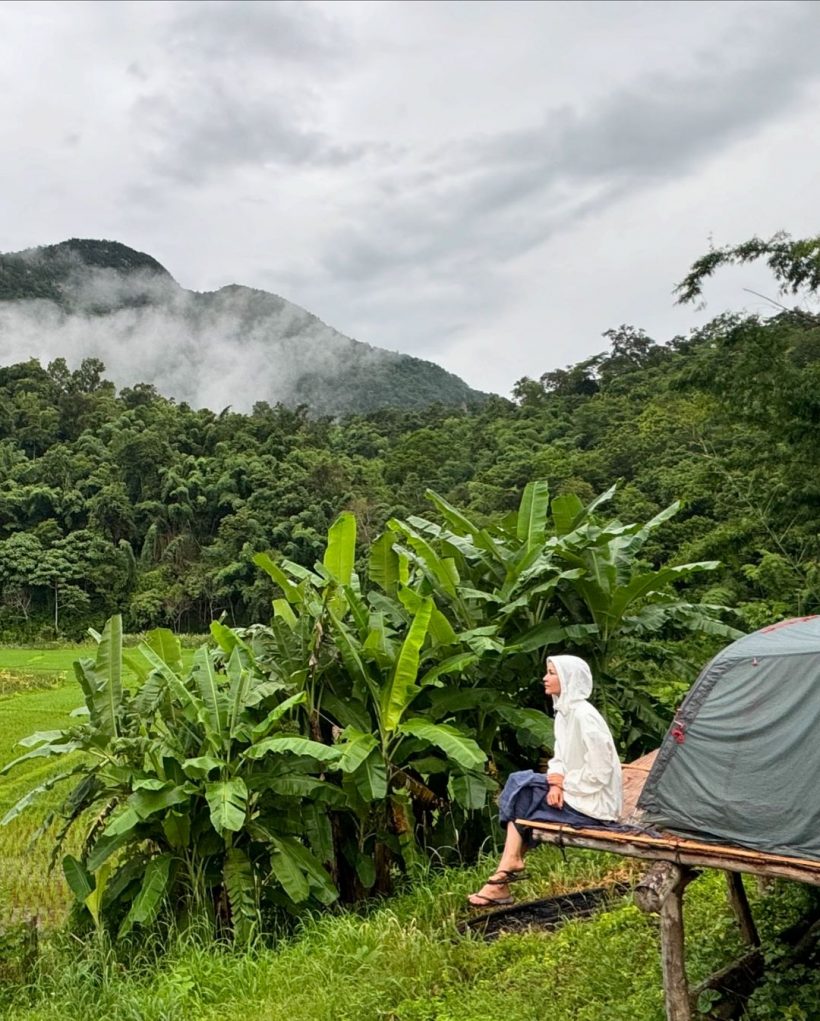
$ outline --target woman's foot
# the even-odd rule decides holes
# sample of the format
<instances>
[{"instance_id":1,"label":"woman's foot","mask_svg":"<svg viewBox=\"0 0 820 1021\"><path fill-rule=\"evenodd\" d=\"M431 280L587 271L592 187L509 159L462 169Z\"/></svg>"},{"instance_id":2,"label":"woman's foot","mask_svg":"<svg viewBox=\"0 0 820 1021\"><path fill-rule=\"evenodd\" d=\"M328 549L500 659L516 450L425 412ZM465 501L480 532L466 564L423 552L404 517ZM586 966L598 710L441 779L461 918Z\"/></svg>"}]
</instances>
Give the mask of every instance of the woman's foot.
<instances>
[{"instance_id":1,"label":"woman's foot","mask_svg":"<svg viewBox=\"0 0 820 1021\"><path fill-rule=\"evenodd\" d=\"M515 903L510 893L509 884L523 879L524 863L521 861L508 868L500 868L490 877L485 885L477 892L468 896L468 902L472 907L504 906Z\"/></svg>"}]
</instances>

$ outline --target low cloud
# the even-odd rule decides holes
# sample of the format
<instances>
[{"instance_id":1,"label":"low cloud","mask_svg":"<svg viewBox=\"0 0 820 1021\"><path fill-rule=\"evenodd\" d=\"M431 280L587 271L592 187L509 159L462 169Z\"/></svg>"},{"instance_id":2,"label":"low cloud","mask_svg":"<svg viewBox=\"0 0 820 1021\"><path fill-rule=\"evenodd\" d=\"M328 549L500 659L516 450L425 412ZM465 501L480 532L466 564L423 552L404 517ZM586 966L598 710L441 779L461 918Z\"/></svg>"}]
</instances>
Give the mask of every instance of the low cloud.
<instances>
[{"instance_id":1,"label":"low cloud","mask_svg":"<svg viewBox=\"0 0 820 1021\"><path fill-rule=\"evenodd\" d=\"M121 387L143 382L154 384L161 393L197 407L250 409L256 401L294 405L305 398L301 388L305 375L332 384L354 361L363 368L383 361L385 353L348 339L299 307L271 294L233 286L208 294L196 294L180 288L169 278L148 273L121 274L110 270L90 268L72 275L64 288L68 312L50 300L0 301L0 365L36 357L44 365L61 356L72 366L89 357L99 358L106 365L106 375ZM98 310L123 302L132 306L104 312Z\"/></svg>"}]
</instances>

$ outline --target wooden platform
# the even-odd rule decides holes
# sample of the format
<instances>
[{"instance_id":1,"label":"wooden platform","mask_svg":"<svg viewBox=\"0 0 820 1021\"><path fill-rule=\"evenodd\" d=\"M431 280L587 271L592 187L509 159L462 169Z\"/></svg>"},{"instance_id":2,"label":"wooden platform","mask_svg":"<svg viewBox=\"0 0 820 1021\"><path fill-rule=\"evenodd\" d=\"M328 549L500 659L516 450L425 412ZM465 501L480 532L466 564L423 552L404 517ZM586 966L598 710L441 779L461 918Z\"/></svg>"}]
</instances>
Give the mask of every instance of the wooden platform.
<instances>
[{"instance_id":1,"label":"wooden platform","mask_svg":"<svg viewBox=\"0 0 820 1021\"><path fill-rule=\"evenodd\" d=\"M560 824L516 821L531 828L534 840L565 847L575 847L605 851L648 860L664 860L688 867L710 867L722 870L768 876L777 876L820 886L820 861L776 855L736 846L700 842L665 833L658 837L635 833L625 833L596 829L578 829Z\"/></svg>"},{"instance_id":2,"label":"wooden platform","mask_svg":"<svg viewBox=\"0 0 820 1021\"><path fill-rule=\"evenodd\" d=\"M583 829L555 823L536 822L520 819L515 822L530 828L534 841L560 846L603 851L651 861L652 867L635 888L635 901L642 910L660 914L661 954L667 1021L693 1021L697 1013L698 992L707 989L726 992L740 976L750 989L763 972L764 959L754 921L739 873L781 877L820 886L820 860L786 856L743 847L686 838L667 832L642 832L637 802L657 752L652 753L623 767L624 810L620 821L633 828L628 832L591 828ZM740 924L741 935L750 950L739 961L711 977L690 992L686 971L684 947L683 892L702 867L724 870L728 883L729 900Z\"/></svg>"},{"instance_id":3,"label":"wooden platform","mask_svg":"<svg viewBox=\"0 0 820 1021\"><path fill-rule=\"evenodd\" d=\"M711 867L729 871L767 876L777 876L820 886L820 860L809 859L773 854L743 847L695 840L668 833L657 836L640 833L621 833L609 830L575 828L558 824L515 820L521 824L531 827L535 841L562 846L608 851L626 856L654 860L665 860L688 867ZM636 804L658 752L654 751L633 762L622 766L623 776L624 806L621 822L639 827L642 821Z\"/></svg>"}]
</instances>

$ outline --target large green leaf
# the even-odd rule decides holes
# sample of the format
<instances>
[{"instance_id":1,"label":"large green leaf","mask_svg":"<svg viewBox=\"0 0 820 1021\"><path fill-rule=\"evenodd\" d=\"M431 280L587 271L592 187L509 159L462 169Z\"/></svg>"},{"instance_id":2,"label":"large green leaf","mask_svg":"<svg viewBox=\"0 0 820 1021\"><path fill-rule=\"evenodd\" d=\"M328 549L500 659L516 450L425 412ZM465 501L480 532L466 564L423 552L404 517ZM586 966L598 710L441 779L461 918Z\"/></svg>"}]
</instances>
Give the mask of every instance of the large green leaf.
<instances>
[{"instance_id":1,"label":"large green leaf","mask_svg":"<svg viewBox=\"0 0 820 1021\"><path fill-rule=\"evenodd\" d=\"M363 652L370 653L382 669L392 666L395 660L396 651L395 644L391 639L392 632L387 626L384 613L380 612L372 612L369 614L367 635L362 646Z\"/></svg>"},{"instance_id":2,"label":"large green leaf","mask_svg":"<svg viewBox=\"0 0 820 1021\"><path fill-rule=\"evenodd\" d=\"M98 644L95 662L83 657L74 663L75 674L83 692L92 723L106 737L116 737L118 732L117 717L122 701L122 617L114 614L106 623Z\"/></svg>"},{"instance_id":3,"label":"large green leaf","mask_svg":"<svg viewBox=\"0 0 820 1021\"><path fill-rule=\"evenodd\" d=\"M534 709L529 709L500 702L495 705L495 711L499 717L516 729L519 742L524 746L537 747L552 747L554 743L554 721L544 713Z\"/></svg>"},{"instance_id":4,"label":"large green leaf","mask_svg":"<svg viewBox=\"0 0 820 1021\"><path fill-rule=\"evenodd\" d=\"M583 503L577 495L571 493L558 495L552 500L550 508L556 533L560 536L568 534L576 528L583 511Z\"/></svg>"},{"instance_id":5,"label":"large green leaf","mask_svg":"<svg viewBox=\"0 0 820 1021\"><path fill-rule=\"evenodd\" d=\"M327 872L309 849L293 837L280 836L275 839L275 844L280 851L286 852L290 855L291 859L307 878L312 893L323 904L330 904L337 898L338 894Z\"/></svg>"},{"instance_id":6,"label":"large green leaf","mask_svg":"<svg viewBox=\"0 0 820 1021\"><path fill-rule=\"evenodd\" d=\"M547 648L554 645L565 642L569 639L581 639L597 633L598 627L594 624L580 624L560 625L554 617L537 625L521 635L507 641L505 648L508 653L524 653Z\"/></svg>"},{"instance_id":7,"label":"large green leaf","mask_svg":"<svg viewBox=\"0 0 820 1021\"><path fill-rule=\"evenodd\" d=\"M178 850L186 850L190 841L191 829L191 816L187 814L178 814L174 811L165 815L162 820L162 829L171 846Z\"/></svg>"},{"instance_id":8,"label":"large green leaf","mask_svg":"<svg viewBox=\"0 0 820 1021\"><path fill-rule=\"evenodd\" d=\"M205 795L209 806L211 823L216 831L222 835L226 832L237 832L241 830L246 820L248 791L244 780L238 777L228 780L205 783Z\"/></svg>"},{"instance_id":9,"label":"large green leaf","mask_svg":"<svg viewBox=\"0 0 820 1021\"><path fill-rule=\"evenodd\" d=\"M290 579L280 566L274 562L267 553L257 553L252 557L253 563L267 573L279 587L282 591L287 601L292 604L300 604L302 600L302 595L298 587Z\"/></svg>"},{"instance_id":10,"label":"large green leaf","mask_svg":"<svg viewBox=\"0 0 820 1021\"><path fill-rule=\"evenodd\" d=\"M99 929L103 899L112 870L111 862L106 862L96 872L94 878L94 887L83 897L83 902L89 911L95 924Z\"/></svg>"},{"instance_id":11,"label":"large green leaf","mask_svg":"<svg viewBox=\"0 0 820 1021\"><path fill-rule=\"evenodd\" d=\"M371 545L368 563L368 574L371 580L387 594L395 593L400 578L399 565L399 558L394 549L396 535L388 529L380 535Z\"/></svg>"},{"instance_id":12,"label":"large green leaf","mask_svg":"<svg viewBox=\"0 0 820 1021\"><path fill-rule=\"evenodd\" d=\"M132 807L127 807L113 816L107 824L103 832L103 838L124 838L131 839L134 835L136 829L140 822L140 818Z\"/></svg>"},{"instance_id":13,"label":"large green leaf","mask_svg":"<svg viewBox=\"0 0 820 1021\"><path fill-rule=\"evenodd\" d=\"M338 516L328 531L328 540L323 559L324 566L336 582L342 586L350 585L355 559L356 533L356 519L353 513L346 511Z\"/></svg>"},{"instance_id":14,"label":"large green leaf","mask_svg":"<svg viewBox=\"0 0 820 1021\"><path fill-rule=\"evenodd\" d=\"M179 640L172 631L166 628L157 628L148 632L144 642L173 670L178 673L182 668L182 652Z\"/></svg>"},{"instance_id":15,"label":"large green leaf","mask_svg":"<svg viewBox=\"0 0 820 1021\"><path fill-rule=\"evenodd\" d=\"M138 650L148 661L158 676L162 678L172 695L182 707L189 710L191 720L195 719L200 713L202 709L201 704L174 670L149 646L145 643L141 643Z\"/></svg>"},{"instance_id":16,"label":"large green leaf","mask_svg":"<svg viewBox=\"0 0 820 1021\"><path fill-rule=\"evenodd\" d=\"M549 504L549 485L545 480L529 482L526 486L519 505L516 530L517 538L529 549L542 546L544 542L546 530L546 517Z\"/></svg>"},{"instance_id":17,"label":"large green leaf","mask_svg":"<svg viewBox=\"0 0 820 1021\"><path fill-rule=\"evenodd\" d=\"M230 847L226 853L223 871L223 877L231 910L231 919L237 943L248 943L259 923L258 902L253 870L247 855L240 848Z\"/></svg>"},{"instance_id":18,"label":"large green leaf","mask_svg":"<svg viewBox=\"0 0 820 1021\"><path fill-rule=\"evenodd\" d=\"M486 804L488 793L497 787L494 781L484 774L472 772L458 772L451 775L448 785L451 796L460 806L469 811L481 810Z\"/></svg>"},{"instance_id":19,"label":"large green leaf","mask_svg":"<svg viewBox=\"0 0 820 1021\"><path fill-rule=\"evenodd\" d=\"M204 716L204 721L210 730L215 742L221 742L224 736L227 707L227 700L224 693L220 688L219 680L209 651L206 646L201 646L195 654L192 675L197 684L205 711Z\"/></svg>"},{"instance_id":20,"label":"large green leaf","mask_svg":"<svg viewBox=\"0 0 820 1021\"><path fill-rule=\"evenodd\" d=\"M58 743L67 736L64 731L58 730L52 730L48 731L41 731L35 732L21 739L17 742L18 746L28 748L44 744Z\"/></svg>"},{"instance_id":21,"label":"large green leaf","mask_svg":"<svg viewBox=\"0 0 820 1021\"><path fill-rule=\"evenodd\" d=\"M95 889L95 881L82 862L69 853L62 859L62 868L68 885L75 897L80 903L84 903L87 897Z\"/></svg>"},{"instance_id":22,"label":"large green leaf","mask_svg":"<svg viewBox=\"0 0 820 1021\"><path fill-rule=\"evenodd\" d=\"M455 644L457 640L456 633L447 617L438 608L434 606L431 616L429 632L433 644L437 646L447 646Z\"/></svg>"},{"instance_id":23,"label":"large green leaf","mask_svg":"<svg viewBox=\"0 0 820 1021\"><path fill-rule=\"evenodd\" d=\"M244 644L234 630L218 621L212 621L209 628L211 634L214 640L219 647L226 655L230 656L238 646L243 648Z\"/></svg>"},{"instance_id":24,"label":"large green leaf","mask_svg":"<svg viewBox=\"0 0 820 1021\"><path fill-rule=\"evenodd\" d=\"M351 726L362 731L368 731L372 724L370 712L364 702L356 698L342 698L327 690L322 695L322 709L325 714L331 716L342 727Z\"/></svg>"},{"instance_id":25,"label":"large green leaf","mask_svg":"<svg viewBox=\"0 0 820 1021\"><path fill-rule=\"evenodd\" d=\"M80 772L85 772L89 767L84 763L79 763L74 768L54 774L42 783L26 792L4 815L0 821L0 826L7 825L39 798L43 794L53 789L55 785L67 778ZM10 763L8 769L15 763Z\"/></svg>"},{"instance_id":26,"label":"large green leaf","mask_svg":"<svg viewBox=\"0 0 820 1021\"><path fill-rule=\"evenodd\" d=\"M444 560L440 558L429 542L406 523L392 518L388 524L393 531L401 533L414 552L413 558L439 587L451 598L455 598L457 594L458 573L452 560Z\"/></svg>"},{"instance_id":27,"label":"large green leaf","mask_svg":"<svg viewBox=\"0 0 820 1021\"><path fill-rule=\"evenodd\" d=\"M274 598L272 602L274 617L283 621L291 631L295 632L298 626L298 619L289 602L285 599L278 599Z\"/></svg>"},{"instance_id":28,"label":"large green leaf","mask_svg":"<svg viewBox=\"0 0 820 1021\"><path fill-rule=\"evenodd\" d=\"M445 724L436 724L420 717L407 720L398 728L400 733L410 735L442 749L451 759L465 770L474 770L480 768L486 760L485 754L474 740L456 728Z\"/></svg>"},{"instance_id":29,"label":"large green leaf","mask_svg":"<svg viewBox=\"0 0 820 1021\"><path fill-rule=\"evenodd\" d=\"M301 903L307 899L310 893L310 886L307 878L302 868L292 849L293 842L278 836L271 836L271 867L274 875L290 899L296 903Z\"/></svg>"},{"instance_id":30,"label":"large green leaf","mask_svg":"<svg viewBox=\"0 0 820 1021\"><path fill-rule=\"evenodd\" d=\"M230 683L228 695L228 727L230 736L235 738L242 715L248 704L248 699L253 679L253 671L246 665L247 655L240 646L235 646L230 654L226 670Z\"/></svg>"},{"instance_id":31,"label":"large green leaf","mask_svg":"<svg viewBox=\"0 0 820 1021\"><path fill-rule=\"evenodd\" d=\"M716 570L720 565L719 561L706 561L662 568L656 571L645 572L632 577L627 585L617 591L612 602L612 613L616 618L621 616L632 603L653 593L669 590L672 582L684 578L693 573Z\"/></svg>"},{"instance_id":32,"label":"large green leaf","mask_svg":"<svg viewBox=\"0 0 820 1021\"><path fill-rule=\"evenodd\" d=\"M133 835L133 830L126 830L125 832L108 835L104 834L95 841L86 858L86 866L91 872L96 872L108 858L131 840Z\"/></svg>"},{"instance_id":33,"label":"large green leaf","mask_svg":"<svg viewBox=\"0 0 820 1021\"><path fill-rule=\"evenodd\" d=\"M343 739L337 746L340 750L339 768L345 772L351 772L359 766L377 746L377 739L373 734L362 732L353 727L349 727L344 731Z\"/></svg>"},{"instance_id":34,"label":"large green leaf","mask_svg":"<svg viewBox=\"0 0 820 1021\"><path fill-rule=\"evenodd\" d=\"M380 749L375 746L352 772L353 779L362 798L367 802L380 801L387 795L388 783L386 765Z\"/></svg>"},{"instance_id":35,"label":"large green leaf","mask_svg":"<svg viewBox=\"0 0 820 1021\"><path fill-rule=\"evenodd\" d=\"M423 674L418 683L420 687L440 683L438 679L443 676L454 674L461 674L469 667L478 662L478 656L473 653L458 653L438 663Z\"/></svg>"},{"instance_id":36,"label":"large green leaf","mask_svg":"<svg viewBox=\"0 0 820 1021\"><path fill-rule=\"evenodd\" d=\"M141 821L156 813L171 807L181 805L189 800L189 794L181 787L170 784L159 790L137 790L127 799L127 804L136 814Z\"/></svg>"},{"instance_id":37,"label":"large green leaf","mask_svg":"<svg viewBox=\"0 0 820 1021\"><path fill-rule=\"evenodd\" d=\"M149 860L141 887L119 929L118 938L122 938L137 924L148 926L153 922L168 888L172 858L171 854L163 854Z\"/></svg>"},{"instance_id":38,"label":"large green leaf","mask_svg":"<svg viewBox=\"0 0 820 1021\"><path fill-rule=\"evenodd\" d=\"M335 642L343 663L354 684L363 685L365 690L375 691L375 682L369 673L366 665L361 656L360 645L345 625L332 610L328 608L328 614L330 618ZM356 692L361 693L361 688Z\"/></svg>"},{"instance_id":39,"label":"large green leaf","mask_svg":"<svg viewBox=\"0 0 820 1021\"><path fill-rule=\"evenodd\" d=\"M393 673L389 683L384 690L381 701L381 715L383 729L388 732L395 730L418 689L415 683L418 675L420 652L426 638L433 607L433 600L429 597L425 597L412 622L398 655Z\"/></svg>"},{"instance_id":40,"label":"large green leaf","mask_svg":"<svg viewBox=\"0 0 820 1021\"><path fill-rule=\"evenodd\" d=\"M461 512L432 490L425 490L425 497L433 503L448 523L461 535L465 536L477 534L481 529Z\"/></svg>"},{"instance_id":41,"label":"large green leaf","mask_svg":"<svg viewBox=\"0 0 820 1021\"><path fill-rule=\"evenodd\" d=\"M338 746L332 746L300 737L276 736L261 741L247 749L243 754L244 758L258 760L269 754L280 754L291 752L296 755L312 757L318 761L328 763L338 760L341 754Z\"/></svg>"},{"instance_id":42,"label":"large green leaf","mask_svg":"<svg viewBox=\"0 0 820 1021\"><path fill-rule=\"evenodd\" d=\"M0 776L11 770L19 764L25 761L36 758L45 758L60 755L68 754L82 747L81 741L68 741L57 744L43 744L18 757L5 765L0 772Z\"/></svg>"},{"instance_id":43,"label":"large green leaf","mask_svg":"<svg viewBox=\"0 0 820 1021\"><path fill-rule=\"evenodd\" d=\"M264 738L285 715L293 709L306 703L308 695L304 690L296 693L274 707L266 717L252 728L251 735L254 741Z\"/></svg>"}]
</instances>

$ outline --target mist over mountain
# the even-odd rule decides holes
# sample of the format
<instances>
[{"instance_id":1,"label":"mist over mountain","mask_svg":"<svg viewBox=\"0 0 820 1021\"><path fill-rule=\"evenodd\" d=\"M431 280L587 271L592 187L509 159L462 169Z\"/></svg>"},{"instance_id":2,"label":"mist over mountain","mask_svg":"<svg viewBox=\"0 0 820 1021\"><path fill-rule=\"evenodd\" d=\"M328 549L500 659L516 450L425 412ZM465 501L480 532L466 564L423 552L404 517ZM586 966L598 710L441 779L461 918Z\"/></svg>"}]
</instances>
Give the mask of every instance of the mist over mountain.
<instances>
[{"instance_id":1,"label":"mist over mountain","mask_svg":"<svg viewBox=\"0 0 820 1021\"><path fill-rule=\"evenodd\" d=\"M161 393L197 407L250 409L257 401L290 405L307 404L317 413L367 412L382 407L422 408L436 402L463 405L482 400L484 395L470 388L464 381L431 362L374 347L345 336L300 307L272 293L232 284L213 292L200 293L182 288L158 261L117 242L75 239L58 244L0 255L0 365L36 357L44 364L61 356L71 365L93 356L106 365L106 375L121 387L143 382L153 384Z\"/></svg>"}]
</instances>

